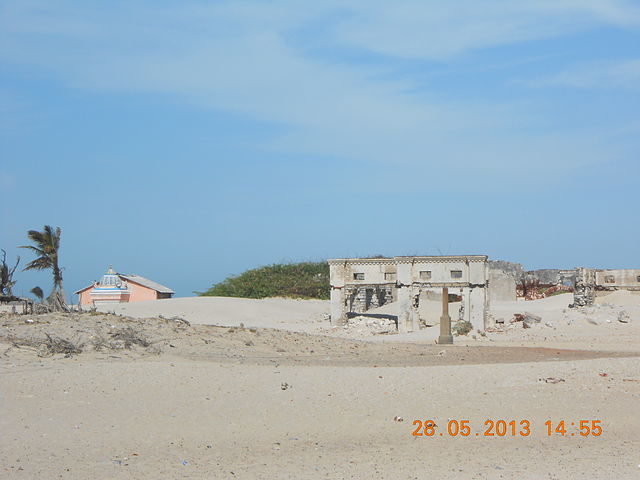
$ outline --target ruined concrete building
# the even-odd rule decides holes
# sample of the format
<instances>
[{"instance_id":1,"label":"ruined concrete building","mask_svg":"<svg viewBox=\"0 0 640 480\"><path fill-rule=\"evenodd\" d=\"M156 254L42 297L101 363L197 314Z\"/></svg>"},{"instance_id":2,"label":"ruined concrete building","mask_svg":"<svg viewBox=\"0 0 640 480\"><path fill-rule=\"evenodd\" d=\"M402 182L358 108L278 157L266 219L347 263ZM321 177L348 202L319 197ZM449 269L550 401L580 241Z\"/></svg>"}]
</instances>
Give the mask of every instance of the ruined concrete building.
<instances>
[{"instance_id":1,"label":"ruined concrete building","mask_svg":"<svg viewBox=\"0 0 640 480\"><path fill-rule=\"evenodd\" d=\"M470 322L474 330L484 330L488 325L490 302L516 301L517 287L530 285L543 291L543 296L550 292L574 291L574 302L571 306L592 305L598 291L622 289L640 291L640 270L602 270L579 268L570 270L548 269L525 271L520 264L501 261L489 261L486 255L467 255L463 256L407 256L372 258L329 259L331 291L331 321L334 326L343 325L350 315L360 314L391 302L398 302L398 332L409 332L419 330L421 321L418 312L421 296L433 299L439 294L441 299L447 296L447 302L443 302L443 318L448 316L446 309L450 296L455 296L461 303L457 319ZM438 319L427 319L426 324L436 324Z\"/></svg>"},{"instance_id":2,"label":"ruined concrete building","mask_svg":"<svg viewBox=\"0 0 640 480\"><path fill-rule=\"evenodd\" d=\"M515 300L515 296L530 298L523 290L527 288L535 289L539 291L547 289L547 293L554 293L560 291L574 291L574 301L572 305L577 307L592 305L597 295L616 290L640 291L640 269L595 269L581 267L567 270L557 269L540 269L526 272L521 264L509 262L491 260L489 264L489 277L491 301ZM515 283L516 292L512 294L512 282Z\"/></svg>"},{"instance_id":3,"label":"ruined concrete building","mask_svg":"<svg viewBox=\"0 0 640 480\"><path fill-rule=\"evenodd\" d=\"M525 271L521 264L497 260L490 260L489 264L490 274L490 284L497 288L492 288L492 301L512 301L518 298L533 299L542 298L548 294L560 291L573 291L576 279L577 269L566 270L556 269L542 269Z\"/></svg>"},{"instance_id":4,"label":"ruined concrete building","mask_svg":"<svg viewBox=\"0 0 640 480\"><path fill-rule=\"evenodd\" d=\"M446 287L450 293L461 297L461 320L469 321L475 329L484 330L488 312L488 257L483 255L470 255L466 256L405 256L385 258L367 258L335 259L329 260L331 291L331 321L333 325L343 325L351 312L360 313L392 301L398 301L398 331L403 332L411 332L419 329L418 309L421 292L428 291L442 292Z\"/></svg>"},{"instance_id":5,"label":"ruined concrete building","mask_svg":"<svg viewBox=\"0 0 640 480\"><path fill-rule=\"evenodd\" d=\"M574 302L571 306L585 306L592 305L599 292L603 293L617 290L636 291L640 291L640 269L599 269L577 268L574 296Z\"/></svg>"}]
</instances>

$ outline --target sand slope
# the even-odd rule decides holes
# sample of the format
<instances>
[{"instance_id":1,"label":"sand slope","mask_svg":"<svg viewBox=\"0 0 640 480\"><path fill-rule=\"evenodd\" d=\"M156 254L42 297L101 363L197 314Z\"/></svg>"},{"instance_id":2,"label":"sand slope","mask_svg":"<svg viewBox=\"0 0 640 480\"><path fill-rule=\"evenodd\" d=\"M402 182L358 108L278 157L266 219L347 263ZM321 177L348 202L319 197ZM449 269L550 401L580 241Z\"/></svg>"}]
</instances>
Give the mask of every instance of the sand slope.
<instances>
[{"instance_id":1,"label":"sand slope","mask_svg":"<svg viewBox=\"0 0 640 480\"><path fill-rule=\"evenodd\" d=\"M165 317L179 316L192 323L222 326L238 326L242 323L248 327L276 328L294 331L312 331L318 322L328 326L329 302L320 300L300 300L279 298L259 299L252 299L221 297L186 297L142 302L119 304L107 307L100 307L99 311L109 311L134 317L141 318L163 315Z\"/></svg>"},{"instance_id":2,"label":"sand slope","mask_svg":"<svg viewBox=\"0 0 640 480\"><path fill-rule=\"evenodd\" d=\"M491 305L490 314L497 319L503 319L507 328L504 332L490 333L485 337L473 332L465 337L457 337L456 342L463 345L473 345L489 343L541 346L553 345L562 348L597 348L609 350L635 350L640 338L640 295L619 291L598 298L595 307L580 309L569 309L568 305L574 300L572 294L562 294L538 300L528 301L498 302ZM288 331L337 336L377 342L403 342L434 343L439 334L438 318L441 310L441 302L422 299L419 310L420 317L427 320L431 327L407 334L375 335L377 330L366 326L368 319L355 318L345 327L332 328L329 319L330 302L319 300L298 300L278 298L260 300L222 297L190 297L115 305L100 309L140 318L162 315L167 318L178 316L196 324L224 326L238 326L243 323L246 327L283 329ZM521 324L509 326L514 314L528 312L542 317L542 322L534 328L523 330ZM391 318L397 315L397 303L391 303L370 311L366 313L373 316L385 315ZM622 324L617 319L621 310L629 313L630 323ZM450 306L450 314L455 319L460 305L453 302Z\"/></svg>"}]
</instances>

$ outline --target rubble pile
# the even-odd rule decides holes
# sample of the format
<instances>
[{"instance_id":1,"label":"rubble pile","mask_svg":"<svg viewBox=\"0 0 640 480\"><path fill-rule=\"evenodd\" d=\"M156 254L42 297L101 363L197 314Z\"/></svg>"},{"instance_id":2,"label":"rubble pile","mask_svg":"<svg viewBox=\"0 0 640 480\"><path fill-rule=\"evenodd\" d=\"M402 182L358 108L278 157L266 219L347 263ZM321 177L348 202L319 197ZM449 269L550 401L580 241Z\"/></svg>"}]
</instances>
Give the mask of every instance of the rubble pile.
<instances>
[{"instance_id":1,"label":"rubble pile","mask_svg":"<svg viewBox=\"0 0 640 480\"><path fill-rule=\"evenodd\" d=\"M397 333L397 326L394 320L387 318L375 318L364 316L357 316L348 319L346 324L340 328L346 333L364 336L386 334L393 334Z\"/></svg>"},{"instance_id":2,"label":"rubble pile","mask_svg":"<svg viewBox=\"0 0 640 480\"><path fill-rule=\"evenodd\" d=\"M586 321L591 324L598 325L617 322L622 323L630 323L631 319L630 315L623 307L608 303L594 304L585 307L568 309L563 310L563 320L569 325L577 321Z\"/></svg>"}]
</instances>

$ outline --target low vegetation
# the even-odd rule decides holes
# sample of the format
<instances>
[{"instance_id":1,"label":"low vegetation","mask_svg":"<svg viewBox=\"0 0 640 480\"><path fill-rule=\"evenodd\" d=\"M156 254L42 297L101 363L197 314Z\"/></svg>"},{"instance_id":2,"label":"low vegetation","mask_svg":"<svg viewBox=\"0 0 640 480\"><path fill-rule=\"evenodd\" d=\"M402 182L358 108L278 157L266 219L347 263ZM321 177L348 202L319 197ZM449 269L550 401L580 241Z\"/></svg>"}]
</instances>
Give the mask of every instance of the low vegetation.
<instances>
[{"instance_id":1,"label":"low vegetation","mask_svg":"<svg viewBox=\"0 0 640 480\"><path fill-rule=\"evenodd\" d=\"M459 335L466 335L470 333L473 329L473 325L468 321L459 321L454 323L452 330L454 334Z\"/></svg>"},{"instance_id":2,"label":"low vegetation","mask_svg":"<svg viewBox=\"0 0 640 480\"><path fill-rule=\"evenodd\" d=\"M205 292L197 292L200 296L215 296L253 298L283 297L294 298L328 299L330 295L329 266L326 262L302 262L304 263L280 264L275 264L250 270L236 276L229 277L223 281L214 285Z\"/></svg>"}]
</instances>

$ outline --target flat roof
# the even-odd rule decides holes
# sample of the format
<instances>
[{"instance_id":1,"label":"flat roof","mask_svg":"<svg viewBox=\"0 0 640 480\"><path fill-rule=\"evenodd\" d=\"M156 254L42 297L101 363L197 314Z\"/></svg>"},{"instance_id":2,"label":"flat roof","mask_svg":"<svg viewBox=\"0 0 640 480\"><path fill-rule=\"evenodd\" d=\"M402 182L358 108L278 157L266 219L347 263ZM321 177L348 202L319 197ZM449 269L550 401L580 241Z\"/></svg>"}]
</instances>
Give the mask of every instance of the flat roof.
<instances>
[{"instance_id":1,"label":"flat roof","mask_svg":"<svg viewBox=\"0 0 640 480\"><path fill-rule=\"evenodd\" d=\"M403 263L419 261L447 262L466 261L488 261L488 255L442 255L440 256L406 256L384 257L371 257L349 258L343 258L329 259L327 262L336 264L343 263L385 263L389 264L396 263Z\"/></svg>"}]
</instances>

